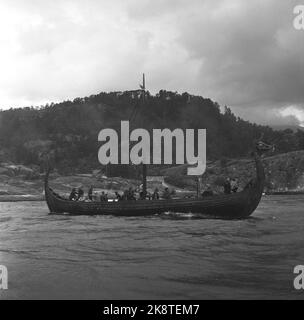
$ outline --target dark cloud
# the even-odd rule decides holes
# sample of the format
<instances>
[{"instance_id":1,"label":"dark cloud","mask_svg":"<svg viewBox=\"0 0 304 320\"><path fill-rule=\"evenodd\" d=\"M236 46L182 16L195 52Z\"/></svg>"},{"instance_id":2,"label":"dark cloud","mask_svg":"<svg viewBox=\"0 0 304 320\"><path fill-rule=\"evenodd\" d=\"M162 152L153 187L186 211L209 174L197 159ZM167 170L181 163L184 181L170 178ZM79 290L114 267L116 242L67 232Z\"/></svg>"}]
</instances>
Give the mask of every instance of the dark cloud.
<instances>
[{"instance_id":1,"label":"dark cloud","mask_svg":"<svg viewBox=\"0 0 304 320\"><path fill-rule=\"evenodd\" d=\"M235 6L217 13L216 8L212 15L196 13L190 21L185 21L181 27L180 38L181 43L186 47L191 56L200 57L203 62L200 73L200 82L202 86L202 90L206 90L210 95L215 96L223 103L244 107L254 104L271 103L278 104L303 103L304 99L303 83L304 75L303 54L304 44L299 41L304 39L303 35L293 29L291 14L293 6L289 3L280 2L279 7L276 1L255 1L247 2L235 1Z\"/></svg>"}]
</instances>

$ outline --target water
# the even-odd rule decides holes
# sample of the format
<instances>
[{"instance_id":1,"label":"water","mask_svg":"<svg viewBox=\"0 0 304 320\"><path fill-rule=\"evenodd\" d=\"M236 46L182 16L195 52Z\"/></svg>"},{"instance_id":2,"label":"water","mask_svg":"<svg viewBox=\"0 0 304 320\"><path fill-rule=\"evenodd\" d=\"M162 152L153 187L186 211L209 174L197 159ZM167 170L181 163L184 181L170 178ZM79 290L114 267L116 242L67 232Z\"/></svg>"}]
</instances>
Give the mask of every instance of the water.
<instances>
[{"instance_id":1,"label":"water","mask_svg":"<svg viewBox=\"0 0 304 320\"><path fill-rule=\"evenodd\" d=\"M9 290L0 290L0 299L164 299L270 299L275 298L304 299L304 290L296 291L293 287L293 269L295 265L304 264L304 227L303 196L294 196L284 197L275 196L264 198L259 207L251 218L239 221L230 221L206 219L196 215L166 214L160 216L132 218L101 216L92 217L84 216L49 215L44 202L0 203L0 264L7 266L9 274Z\"/></svg>"}]
</instances>

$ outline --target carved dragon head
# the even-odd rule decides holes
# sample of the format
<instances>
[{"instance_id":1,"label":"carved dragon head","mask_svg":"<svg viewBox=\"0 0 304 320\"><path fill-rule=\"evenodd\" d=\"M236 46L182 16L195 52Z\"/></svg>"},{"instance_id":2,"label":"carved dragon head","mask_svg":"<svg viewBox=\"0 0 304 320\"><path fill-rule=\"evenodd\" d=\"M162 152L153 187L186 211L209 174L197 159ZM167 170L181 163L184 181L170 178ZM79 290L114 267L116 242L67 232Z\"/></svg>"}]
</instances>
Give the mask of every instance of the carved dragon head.
<instances>
[{"instance_id":1,"label":"carved dragon head","mask_svg":"<svg viewBox=\"0 0 304 320\"><path fill-rule=\"evenodd\" d=\"M274 151L275 147L274 145L270 145L263 142L263 141L260 140L256 142L255 146L256 152L259 154L257 155L262 155L264 153L271 150L272 151Z\"/></svg>"}]
</instances>

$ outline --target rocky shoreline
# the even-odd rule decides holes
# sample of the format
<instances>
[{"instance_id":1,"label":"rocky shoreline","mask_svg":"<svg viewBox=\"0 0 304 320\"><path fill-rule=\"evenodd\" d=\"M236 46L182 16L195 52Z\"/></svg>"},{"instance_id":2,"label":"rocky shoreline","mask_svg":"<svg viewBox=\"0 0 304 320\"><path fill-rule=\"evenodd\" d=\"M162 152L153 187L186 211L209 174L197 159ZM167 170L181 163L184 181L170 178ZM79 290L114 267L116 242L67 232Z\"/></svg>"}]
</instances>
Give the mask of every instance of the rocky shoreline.
<instances>
[{"instance_id":1,"label":"rocky shoreline","mask_svg":"<svg viewBox=\"0 0 304 320\"><path fill-rule=\"evenodd\" d=\"M94 188L94 193L97 195L104 191L107 193L109 198L115 198L115 191L122 192L130 187L135 189L141 184L140 180L122 178L120 177L107 177L98 173L78 174L66 176L62 176L56 173L52 173L50 177L49 182L53 189L58 193L67 198L69 195L73 187L82 187L86 195L91 184ZM20 175L10 176L4 175L0 175L0 202L33 201L44 201L44 174L41 174L39 177L32 180ZM152 193L156 187L162 192L167 185L161 180L153 179L147 182L147 190ZM169 186L171 190L174 189L175 191L188 194L189 191Z\"/></svg>"},{"instance_id":2,"label":"rocky shoreline","mask_svg":"<svg viewBox=\"0 0 304 320\"><path fill-rule=\"evenodd\" d=\"M44 174L39 173L39 168L20 165L2 163L0 166L0 202L11 201L44 201ZM297 151L268 157L263 160L265 168L266 178L266 183L265 190L267 194L289 192L301 193L304 189L304 151ZM66 196L69 194L72 188L82 186L86 193L91 184L94 186L94 190L98 193L104 190L110 195L114 197L115 190L120 192L131 187L135 188L139 186L141 182L139 180L127 179L119 177L105 177L99 170L94 170L94 172L86 174L78 174L66 176L62 176L55 172L50 176L50 183L56 192ZM255 167L252 159L223 159L212 162L208 162L206 171L201 180L201 191L205 188L207 184L210 184L216 193L221 193L223 181L227 176L238 178L241 190L255 174ZM154 172L155 178L148 179L148 191L152 191L156 187L161 191L167 186L173 189L181 195L187 195L195 193L197 183L194 177L190 177L185 174L187 169L186 165L166 168L160 168L158 172Z\"/></svg>"}]
</instances>

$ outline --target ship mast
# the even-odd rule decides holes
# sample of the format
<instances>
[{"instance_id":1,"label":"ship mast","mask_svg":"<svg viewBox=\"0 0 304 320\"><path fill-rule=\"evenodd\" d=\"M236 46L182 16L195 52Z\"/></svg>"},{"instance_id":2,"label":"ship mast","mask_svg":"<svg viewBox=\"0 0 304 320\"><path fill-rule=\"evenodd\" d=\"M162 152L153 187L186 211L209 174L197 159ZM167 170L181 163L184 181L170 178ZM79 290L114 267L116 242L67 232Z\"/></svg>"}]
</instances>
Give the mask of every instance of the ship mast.
<instances>
[{"instance_id":1,"label":"ship mast","mask_svg":"<svg viewBox=\"0 0 304 320\"><path fill-rule=\"evenodd\" d=\"M146 180L147 172L147 165L143 163L142 164L142 180L143 192L144 198L146 197L147 193L147 178ZM145 75L143 72L143 82L141 86L140 84L140 87L142 91L142 100L143 106L145 103Z\"/></svg>"}]
</instances>

